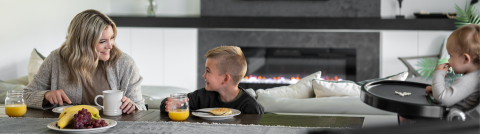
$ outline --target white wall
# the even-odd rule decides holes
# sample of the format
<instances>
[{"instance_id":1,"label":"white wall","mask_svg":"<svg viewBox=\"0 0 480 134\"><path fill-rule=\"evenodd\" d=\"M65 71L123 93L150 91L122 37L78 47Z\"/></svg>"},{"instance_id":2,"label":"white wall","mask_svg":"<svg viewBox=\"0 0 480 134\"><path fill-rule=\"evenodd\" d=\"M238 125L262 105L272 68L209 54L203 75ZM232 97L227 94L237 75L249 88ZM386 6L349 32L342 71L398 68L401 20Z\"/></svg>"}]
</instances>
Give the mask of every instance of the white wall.
<instances>
[{"instance_id":1,"label":"white wall","mask_svg":"<svg viewBox=\"0 0 480 134\"><path fill-rule=\"evenodd\" d=\"M470 3L470 0L403 0L401 12L406 18L410 19L415 18L414 13L415 12L426 11L432 13L447 13L455 12L455 4L456 4L462 8L462 10L466 3L466 2ZM399 10L398 1L396 0L381 0L381 17L385 19L391 18L395 18L395 15L399 14ZM480 3L477 3L475 7L479 8Z\"/></svg>"},{"instance_id":2,"label":"white wall","mask_svg":"<svg viewBox=\"0 0 480 134\"><path fill-rule=\"evenodd\" d=\"M1 0L0 3L0 73L0 80L5 80L12 79L27 75L27 71L28 61L33 48L37 48L45 56L55 49L61 46L65 39L69 23L74 16L80 12L87 9L95 9L108 14L110 10L110 0L24 0Z\"/></svg>"}]
</instances>

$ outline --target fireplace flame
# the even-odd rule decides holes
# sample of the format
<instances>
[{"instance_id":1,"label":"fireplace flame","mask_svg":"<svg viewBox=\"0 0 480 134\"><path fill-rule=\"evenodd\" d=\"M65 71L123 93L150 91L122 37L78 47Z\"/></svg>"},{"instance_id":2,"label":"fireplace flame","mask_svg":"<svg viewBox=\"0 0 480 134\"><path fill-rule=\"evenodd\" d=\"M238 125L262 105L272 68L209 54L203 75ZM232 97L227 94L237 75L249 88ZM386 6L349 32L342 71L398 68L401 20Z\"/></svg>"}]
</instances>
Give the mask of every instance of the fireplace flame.
<instances>
[{"instance_id":1,"label":"fireplace flame","mask_svg":"<svg viewBox=\"0 0 480 134\"><path fill-rule=\"evenodd\" d=\"M282 77L280 74L278 77L276 76L269 78L265 76L259 76L249 75L244 77L241 81L241 83L269 83L288 84L294 84L301 80L301 79L298 73L295 78L294 76L293 76L289 78L287 77L288 78ZM344 79L342 79L337 76L332 77L334 78L330 78L330 76L325 76L324 78L320 78L321 80L334 81L341 81Z\"/></svg>"}]
</instances>

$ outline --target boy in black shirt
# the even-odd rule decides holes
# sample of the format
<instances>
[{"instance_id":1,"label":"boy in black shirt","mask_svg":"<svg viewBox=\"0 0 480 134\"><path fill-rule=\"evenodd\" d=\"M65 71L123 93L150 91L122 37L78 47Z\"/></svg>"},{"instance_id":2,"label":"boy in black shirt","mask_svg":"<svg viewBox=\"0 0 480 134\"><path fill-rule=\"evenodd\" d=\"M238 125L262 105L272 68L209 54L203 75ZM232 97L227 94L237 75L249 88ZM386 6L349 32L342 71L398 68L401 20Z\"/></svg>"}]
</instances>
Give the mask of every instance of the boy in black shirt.
<instances>
[{"instance_id":1,"label":"boy in black shirt","mask_svg":"<svg viewBox=\"0 0 480 134\"><path fill-rule=\"evenodd\" d=\"M190 111L205 108L231 108L239 110L243 113L248 114L263 114L265 109L252 97L246 93L244 89L238 86L239 83L246 73L247 67L246 60L240 48L233 46L221 46L209 50L205 56L206 60L206 70L203 76L206 82L206 87L195 91L188 94ZM163 100L160 106L161 112L168 112L170 104L170 98Z\"/></svg>"}]
</instances>

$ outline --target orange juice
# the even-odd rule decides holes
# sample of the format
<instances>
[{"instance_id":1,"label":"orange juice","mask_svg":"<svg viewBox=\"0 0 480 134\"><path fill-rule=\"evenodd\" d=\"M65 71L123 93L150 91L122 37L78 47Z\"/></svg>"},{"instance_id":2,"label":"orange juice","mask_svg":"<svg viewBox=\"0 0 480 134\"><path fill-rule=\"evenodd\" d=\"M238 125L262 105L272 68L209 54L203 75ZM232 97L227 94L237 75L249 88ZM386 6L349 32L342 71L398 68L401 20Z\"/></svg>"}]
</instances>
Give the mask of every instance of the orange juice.
<instances>
[{"instance_id":1,"label":"orange juice","mask_svg":"<svg viewBox=\"0 0 480 134\"><path fill-rule=\"evenodd\" d=\"M27 106L24 104L10 104L5 106L5 112L8 116L13 117L19 117L23 116L26 112L27 110Z\"/></svg>"},{"instance_id":2,"label":"orange juice","mask_svg":"<svg viewBox=\"0 0 480 134\"><path fill-rule=\"evenodd\" d=\"M169 115L170 119L174 120L175 121L179 121L186 120L189 116L189 110L183 109L175 109L170 111L169 110Z\"/></svg>"}]
</instances>

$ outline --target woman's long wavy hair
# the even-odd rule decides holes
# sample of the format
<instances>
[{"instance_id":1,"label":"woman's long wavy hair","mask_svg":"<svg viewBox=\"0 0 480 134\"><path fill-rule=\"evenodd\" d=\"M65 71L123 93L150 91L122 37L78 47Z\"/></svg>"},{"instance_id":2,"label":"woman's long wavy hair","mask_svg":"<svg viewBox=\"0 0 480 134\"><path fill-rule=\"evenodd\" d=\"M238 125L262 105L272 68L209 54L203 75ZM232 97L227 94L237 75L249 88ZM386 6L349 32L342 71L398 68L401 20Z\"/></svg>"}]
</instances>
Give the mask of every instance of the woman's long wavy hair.
<instances>
[{"instance_id":1,"label":"woman's long wavy hair","mask_svg":"<svg viewBox=\"0 0 480 134\"><path fill-rule=\"evenodd\" d=\"M102 13L96 10L90 9L82 12L76 15L71 22L69 27L66 41L62 45L59 52L61 58L66 65L68 69L68 76L67 81L72 84L81 85L79 84L84 83L92 87L93 80L92 79L93 74L98 66L103 66L104 69L108 66L112 66L121 57L122 53L114 44L110 52L110 59L104 62L99 62L99 56L96 50L96 46L99 42L103 32L108 26L112 26L115 38L117 33L116 25L109 17Z\"/></svg>"}]
</instances>

